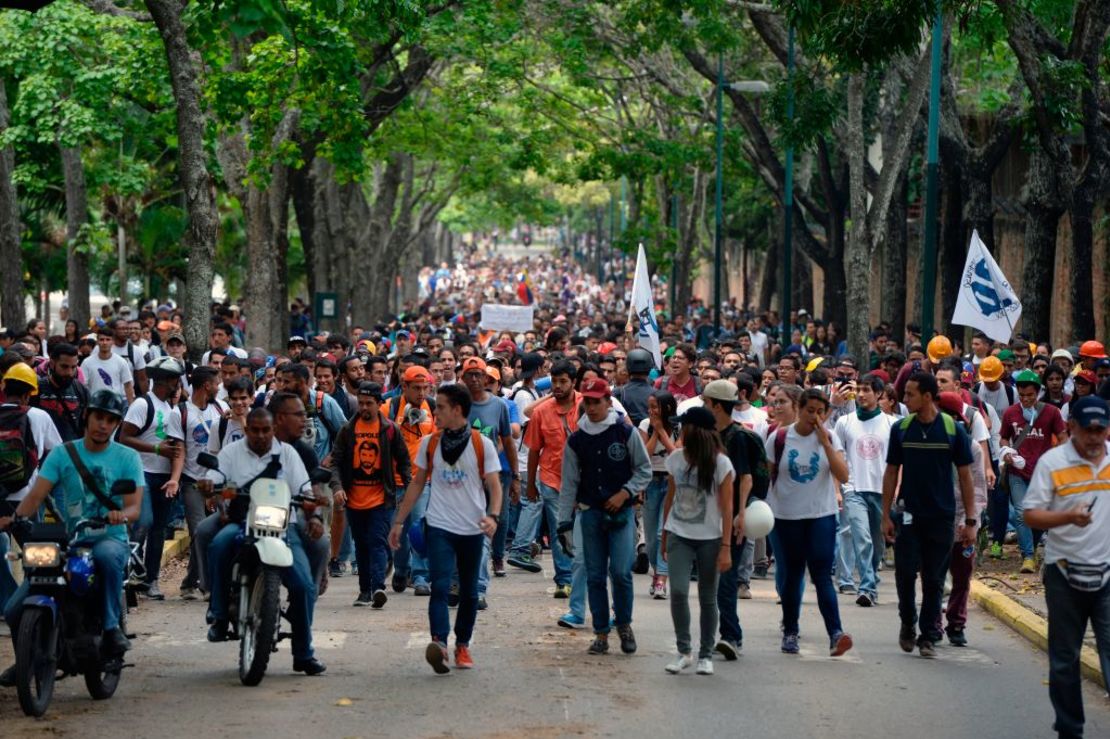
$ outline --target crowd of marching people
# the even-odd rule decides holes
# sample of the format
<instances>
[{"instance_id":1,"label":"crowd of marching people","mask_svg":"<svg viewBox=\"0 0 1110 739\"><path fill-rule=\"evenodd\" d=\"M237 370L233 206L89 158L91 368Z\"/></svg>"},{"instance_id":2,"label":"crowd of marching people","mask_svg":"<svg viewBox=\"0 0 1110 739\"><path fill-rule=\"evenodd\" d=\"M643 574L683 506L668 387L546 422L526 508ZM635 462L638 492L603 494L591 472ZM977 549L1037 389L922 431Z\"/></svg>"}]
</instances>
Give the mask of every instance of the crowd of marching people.
<instances>
[{"instance_id":1,"label":"crowd of marching people","mask_svg":"<svg viewBox=\"0 0 1110 739\"><path fill-rule=\"evenodd\" d=\"M212 511L212 477L197 461L205 451L248 478L274 461L293 479L322 465L332 476L315 494L330 504L300 518L290 579L294 670L316 675L326 669L311 647L312 610L334 577L358 577L356 606L381 609L399 592L428 598L430 640L425 657L436 673L475 666L469 645L492 582L510 572L547 573L566 609L559 626L593 631L590 654L606 654L614 631L622 653L635 653L633 573L647 574L646 596L670 602L677 653L665 671L712 674L714 654L735 661L743 651L742 601L751 597L751 579L773 577L781 608L781 651L796 655L803 649L799 621L807 581L813 585L831 657L852 649L850 609L880 607L879 582L892 574L897 595L898 645L932 658L942 642L966 646L970 578L982 556L1001 558L1016 540L1022 572L1044 571L1050 623L1050 691L1061 735L1081 735L1083 716L1076 655L1089 617L1106 660L1110 652L1110 504L1093 505L1110 486L1106 445L1110 360L1098 340L1060 348L1018 338L1001 345L978 333L965 348L955 339L875 327L868 356L850 356L836 329L800 311L788 317L785 337L776 314L728 313L718 334L698 301L682 314L659 314L661 365L629 332L627 296L565 261L537 255L518 263L496 255L423 274L420 305L371 325L316 332L303 304L293 310L293 333L285 347L246 347L244 318L234 305L213 304L209 343L197 365L190 361L178 311L168 304L101 315L91 333L50 336L43 320L0 334L0 456L27 446L26 461L0 472L7 496L0 517L38 515L21 503L43 475L69 508L88 515L102 505L82 477L57 474L54 449L84 439L91 412L113 416L121 428L97 474L139 476L142 513L128 521L130 539L144 542L145 598L159 601L162 542L178 526L191 534L188 570L177 589L183 599L207 601L208 639L228 639L227 564L234 538L224 513ZM525 291L535 307L532 330L501 331L480 325L482 303L520 303ZM5 562L0 568L0 598L10 625L18 586ZM691 633L690 588L697 581L698 642ZM128 648L124 635L113 634L115 649Z\"/></svg>"}]
</instances>

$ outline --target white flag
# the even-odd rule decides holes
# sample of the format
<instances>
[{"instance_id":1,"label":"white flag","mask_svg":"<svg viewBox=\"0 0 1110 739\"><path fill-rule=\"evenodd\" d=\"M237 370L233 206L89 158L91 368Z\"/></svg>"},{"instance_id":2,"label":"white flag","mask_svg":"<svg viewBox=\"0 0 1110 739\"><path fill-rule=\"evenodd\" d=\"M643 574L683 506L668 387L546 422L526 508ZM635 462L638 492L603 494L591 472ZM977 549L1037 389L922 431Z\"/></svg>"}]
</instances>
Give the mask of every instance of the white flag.
<instances>
[{"instance_id":1,"label":"white flag","mask_svg":"<svg viewBox=\"0 0 1110 739\"><path fill-rule=\"evenodd\" d=\"M630 304L629 323L637 327L637 339L639 346L651 352L657 368L662 366L660 347L659 327L656 319L654 303L644 247L640 243L639 247Z\"/></svg>"},{"instance_id":2,"label":"white flag","mask_svg":"<svg viewBox=\"0 0 1110 739\"><path fill-rule=\"evenodd\" d=\"M952 323L977 328L993 340L1005 343L1010 341L1014 326L1020 318L1022 311L1020 300L980 238L974 230L963 271Z\"/></svg>"}]
</instances>

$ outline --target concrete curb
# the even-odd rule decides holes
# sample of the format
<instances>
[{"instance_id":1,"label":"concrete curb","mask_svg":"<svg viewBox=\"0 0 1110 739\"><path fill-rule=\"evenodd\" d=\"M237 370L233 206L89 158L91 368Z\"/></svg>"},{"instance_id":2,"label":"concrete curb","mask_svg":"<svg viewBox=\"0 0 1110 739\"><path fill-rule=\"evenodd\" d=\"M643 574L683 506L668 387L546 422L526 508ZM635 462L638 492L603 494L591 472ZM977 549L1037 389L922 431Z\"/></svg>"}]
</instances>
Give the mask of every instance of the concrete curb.
<instances>
[{"instance_id":1,"label":"concrete curb","mask_svg":"<svg viewBox=\"0 0 1110 739\"><path fill-rule=\"evenodd\" d=\"M186 556L189 550L190 542L190 538L187 533L179 531L172 541L167 541L164 545L161 561L161 566L164 567L172 560Z\"/></svg>"},{"instance_id":2,"label":"concrete curb","mask_svg":"<svg viewBox=\"0 0 1110 739\"><path fill-rule=\"evenodd\" d=\"M1006 595L972 579L970 593L975 602L1033 644L1042 650L1047 651L1048 643L1047 621L1037 614L1021 605ZM1081 671L1088 678L1105 688L1106 683L1101 671L1098 655L1092 648L1084 646L1080 654Z\"/></svg>"}]
</instances>

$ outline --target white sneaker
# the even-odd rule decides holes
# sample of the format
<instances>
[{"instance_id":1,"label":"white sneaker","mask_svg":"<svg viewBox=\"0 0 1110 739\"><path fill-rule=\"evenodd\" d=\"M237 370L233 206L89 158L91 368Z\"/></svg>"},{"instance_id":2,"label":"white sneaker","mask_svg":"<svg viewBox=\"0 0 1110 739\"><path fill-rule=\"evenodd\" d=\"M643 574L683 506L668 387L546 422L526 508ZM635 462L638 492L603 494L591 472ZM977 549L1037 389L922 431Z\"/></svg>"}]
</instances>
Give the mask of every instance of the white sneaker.
<instances>
[{"instance_id":1,"label":"white sneaker","mask_svg":"<svg viewBox=\"0 0 1110 739\"><path fill-rule=\"evenodd\" d=\"M696 673L699 675L712 675L714 671L712 660L708 658L700 658L697 663Z\"/></svg>"},{"instance_id":2,"label":"white sneaker","mask_svg":"<svg viewBox=\"0 0 1110 739\"><path fill-rule=\"evenodd\" d=\"M687 669L693 665L693 658L689 655L679 654L674 662L668 664L665 668L666 671L671 674L677 674L682 671Z\"/></svg>"}]
</instances>

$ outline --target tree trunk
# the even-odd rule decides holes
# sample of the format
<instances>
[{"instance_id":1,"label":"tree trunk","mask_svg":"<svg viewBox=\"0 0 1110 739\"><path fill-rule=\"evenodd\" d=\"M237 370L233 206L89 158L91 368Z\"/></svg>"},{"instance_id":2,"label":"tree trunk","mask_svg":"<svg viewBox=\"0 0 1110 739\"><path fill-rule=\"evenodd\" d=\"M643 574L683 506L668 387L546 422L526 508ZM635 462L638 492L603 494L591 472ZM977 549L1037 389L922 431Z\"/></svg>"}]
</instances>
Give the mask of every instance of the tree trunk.
<instances>
[{"instance_id":1,"label":"tree trunk","mask_svg":"<svg viewBox=\"0 0 1110 739\"><path fill-rule=\"evenodd\" d=\"M795 311L804 308L812 313L814 300L813 279L812 270L813 262L809 258L796 253L793 261L794 271L791 279L792 299L791 303ZM843 280L843 269L838 259L835 264L842 280ZM789 343L790 336L786 336L784 346ZM827 286L828 276L828 269L825 273Z\"/></svg>"},{"instance_id":2,"label":"tree trunk","mask_svg":"<svg viewBox=\"0 0 1110 739\"><path fill-rule=\"evenodd\" d=\"M939 280L941 289L941 320L939 324L940 331L947 331L954 312L959 291L961 275L966 255L966 244L964 236L962 189L963 185L963 172L953 161L941 168L941 182L943 201L943 206L940 239Z\"/></svg>"},{"instance_id":3,"label":"tree trunk","mask_svg":"<svg viewBox=\"0 0 1110 739\"><path fill-rule=\"evenodd\" d=\"M1045 342L1050 336L1054 267L1057 233L1060 219L1065 211L1058 178L1063 174L1056 171L1050 158L1039 146L1032 152L1023 203L1027 212L1025 235L1025 260L1022 282L1022 319L1021 332L1037 343Z\"/></svg>"},{"instance_id":4,"label":"tree trunk","mask_svg":"<svg viewBox=\"0 0 1110 739\"><path fill-rule=\"evenodd\" d=\"M1071 233L1070 265L1068 287L1068 294L1072 310L1070 338L1077 343L1087 340L1096 335L1093 299L1093 266L1094 210L1096 185L1077 187L1070 211Z\"/></svg>"},{"instance_id":5,"label":"tree trunk","mask_svg":"<svg viewBox=\"0 0 1110 739\"><path fill-rule=\"evenodd\" d=\"M906 270L908 236L906 203L908 183L907 175L903 171L896 189L896 195L892 200L881 243L883 257L882 264L881 318L890 322L896 337L903 337L906 321L906 299L907 295Z\"/></svg>"},{"instance_id":6,"label":"tree trunk","mask_svg":"<svg viewBox=\"0 0 1110 739\"><path fill-rule=\"evenodd\" d=\"M306 283L307 299L314 304L314 297L318 289L316 232L315 219L314 187L313 180L312 157L308 156L302 167L293 171L291 177L291 192L293 206L303 251L306 274Z\"/></svg>"},{"instance_id":7,"label":"tree trunk","mask_svg":"<svg viewBox=\"0 0 1110 739\"><path fill-rule=\"evenodd\" d=\"M194 50L189 47L186 27L181 16L184 5L173 0L144 0L161 36L166 54L175 103L179 161L179 177L184 194L187 221L182 240L188 254L184 300L185 336L191 360L198 361L207 344L208 322L214 274L213 264L218 224L215 187L207 167L207 155L204 136L206 119L201 107L201 96Z\"/></svg>"},{"instance_id":8,"label":"tree trunk","mask_svg":"<svg viewBox=\"0 0 1110 739\"><path fill-rule=\"evenodd\" d=\"M847 88L847 121L845 150L849 166L849 202L851 223L842 264L847 278L845 299L847 304L854 308L847 312L846 333L848 352L862 361L868 356L870 327L868 306L870 302L871 262L870 257L870 239L867 226L867 193L865 183L866 157L863 120L864 74L856 73L849 77Z\"/></svg>"},{"instance_id":9,"label":"tree trunk","mask_svg":"<svg viewBox=\"0 0 1110 739\"><path fill-rule=\"evenodd\" d=\"M14 148L10 145L0 149L0 264L5 265L0 271L0 325L21 330L26 321L22 262L19 205L13 177L15 165ZM10 126L10 115L5 88L6 80L0 76L0 135Z\"/></svg>"},{"instance_id":10,"label":"tree trunk","mask_svg":"<svg viewBox=\"0 0 1110 739\"><path fill-rule=\"evenodd\" d=\"M88 208L87 189L80 149L76 147L66 147L59 145L64 179L66 212L67 290L70 318L77 321L78 326L87 326L90 315L87 237L81 232L88 220ZM49 320L49 316L40 316L45 320Z\"/></svg>"}]
</instances>

